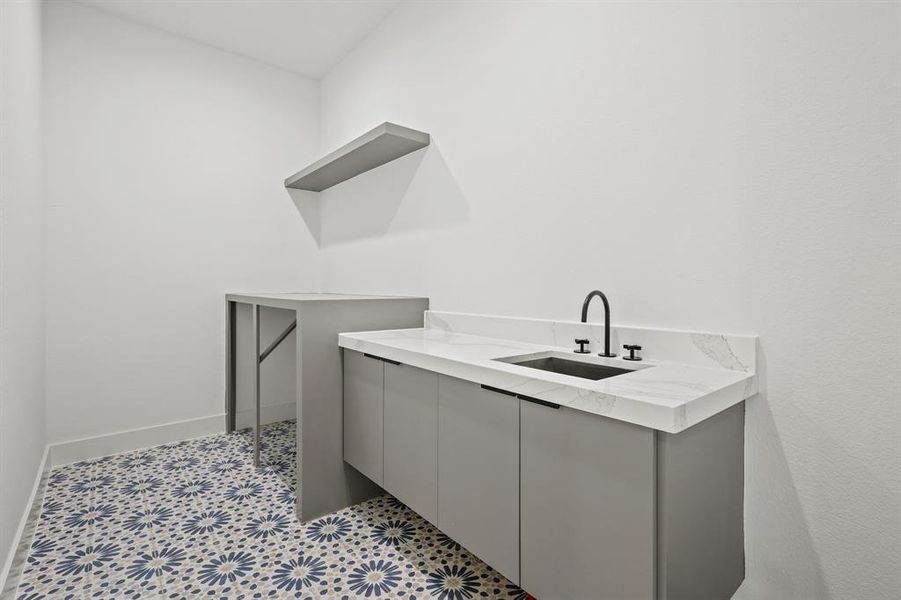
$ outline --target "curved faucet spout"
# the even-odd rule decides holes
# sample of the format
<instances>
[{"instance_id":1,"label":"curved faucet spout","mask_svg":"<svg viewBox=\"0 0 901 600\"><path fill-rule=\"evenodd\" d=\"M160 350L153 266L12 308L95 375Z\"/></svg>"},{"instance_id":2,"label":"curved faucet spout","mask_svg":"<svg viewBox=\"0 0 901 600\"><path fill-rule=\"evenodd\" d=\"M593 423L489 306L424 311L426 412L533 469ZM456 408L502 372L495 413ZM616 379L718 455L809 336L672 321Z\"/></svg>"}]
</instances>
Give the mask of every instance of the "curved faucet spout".
<instances>
[{"instance_id":1,"label":"curved faucet spout","mask_svg":"<svg viewBox=\"0 0 901 600\"><path fill-rule=\"evenodd\" d=\"M606 357L615 357L616 354L610 352L610 308L608 300L605 294L599 290L592 290L586 297L583 303L581 317L581 322L587 323L587 315L589 306L593 298L600 297L604 307L605 320L604 321L604 352L599 356Z\"/></svg>"}]
</instances>

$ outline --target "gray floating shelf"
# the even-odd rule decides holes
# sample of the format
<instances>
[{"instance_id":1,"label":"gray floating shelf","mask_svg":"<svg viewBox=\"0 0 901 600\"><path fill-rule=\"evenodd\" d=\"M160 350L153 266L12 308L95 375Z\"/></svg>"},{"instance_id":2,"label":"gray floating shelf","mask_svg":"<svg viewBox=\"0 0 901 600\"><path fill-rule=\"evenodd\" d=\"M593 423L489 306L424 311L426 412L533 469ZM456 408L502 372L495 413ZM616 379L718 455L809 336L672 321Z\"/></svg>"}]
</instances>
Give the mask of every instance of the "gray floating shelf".
<instances>
[{"instance_id":1,"label":"gray floating shelf","mask_svg":"<svg viewBox=\"0 0 901 600\"><path fill-rule=\"evenodd\" d=\"M385 122L293 175L285 180L285 187L318 192L427 146L431 143L429 134L387 122Z\"/></svg>"}]
</instances>

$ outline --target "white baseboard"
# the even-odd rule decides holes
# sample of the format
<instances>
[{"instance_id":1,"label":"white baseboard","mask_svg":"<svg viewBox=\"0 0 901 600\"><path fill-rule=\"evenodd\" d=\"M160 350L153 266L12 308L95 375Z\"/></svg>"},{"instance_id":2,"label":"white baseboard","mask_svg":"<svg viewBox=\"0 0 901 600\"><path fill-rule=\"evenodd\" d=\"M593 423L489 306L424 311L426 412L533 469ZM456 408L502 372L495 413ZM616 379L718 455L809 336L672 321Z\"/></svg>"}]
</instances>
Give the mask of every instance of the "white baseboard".
<instances>
[{"instance_id":1,"label":"white baseboard","mask_svg":"<svg viewBox=\"0 0 901 600\"><path fill-rule=\"evenodd\" d=\"M0 599L14 598L17 585L23 569L31 545L38 514L41 507L47 475L50 469L49 452L49 446L45 446L41 461L37 471L30 495L24 509L5 562L0 573Z\"/></svg>"},{"instance_id":2,"label":"white baseboard","mask_svg":"<svg viewBox=\"0 0 901 600\"><path fill-rule=\"evenodd\" d=\"M225 414L218 414L210 416L147 427L87 438L61 442L50 445L50 465L56 466L130 451L188 439L225 432Z\"/></svg>"}]
</instances>

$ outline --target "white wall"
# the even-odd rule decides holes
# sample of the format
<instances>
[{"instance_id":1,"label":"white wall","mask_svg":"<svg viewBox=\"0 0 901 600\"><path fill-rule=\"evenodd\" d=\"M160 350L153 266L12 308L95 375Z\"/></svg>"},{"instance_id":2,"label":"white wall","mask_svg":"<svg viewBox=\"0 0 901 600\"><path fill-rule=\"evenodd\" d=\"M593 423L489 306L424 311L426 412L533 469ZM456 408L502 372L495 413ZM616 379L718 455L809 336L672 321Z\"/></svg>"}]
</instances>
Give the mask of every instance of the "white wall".
<instances>
[{"instance_id":1,"label":"white wall","mask_svg":"<svg viewBox=\"0 0 901 600\"><path fill-rule=\"evenodd\" d=\"M48 215L47 392L48 436L54 442L224 413L224 293L228 290L305 290L317 288L316 245L282 183L283 178L314 158L318 149L318 88L313 81L75 4L56 2L46 4L45 85Z\"/></svg>"},{"instance_id":2,"label":"white wall","mask_svg":"<svg viewBox=\"0 0 901 600\"><path fill-rule=\"evenodd\" d=\"M42 458L45 442L44 361L44 192L42 170L41 103L41 9L38 0L0 2L0 584L1 588L17 531Z\"/></svg>"},{"instance_id":3,"label":"white wall","mask_svg":"<svg viewBox=\"0 0 901 600\"><path fill-rule=\"evenodd\" d=\"M760 334L765 392L748 404L746 494L747 579L737 599L889 599L901 588L901 414L899 410L899 277L901 194L899 151L899 4L882 3L484 3L405 3L323 80L323 148L332 148L385 119L433 133L431 148L333 189L322 197L322 288L350 292L424 294L436 309L575 319L585 293L598 286L611 297L615 323Z\"/></svg>"}]
</instances>

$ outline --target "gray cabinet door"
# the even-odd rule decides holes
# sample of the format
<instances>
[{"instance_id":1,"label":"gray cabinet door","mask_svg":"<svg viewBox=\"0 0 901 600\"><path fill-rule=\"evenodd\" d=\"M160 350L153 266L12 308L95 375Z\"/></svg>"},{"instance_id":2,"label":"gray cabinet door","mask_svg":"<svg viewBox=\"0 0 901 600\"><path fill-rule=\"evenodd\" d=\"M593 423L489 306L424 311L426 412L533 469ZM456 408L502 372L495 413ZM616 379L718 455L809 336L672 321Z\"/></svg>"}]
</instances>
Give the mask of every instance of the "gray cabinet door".
<instances>
[{"instance_id":1,"label":"gray cabinet door","mask_svg":"<svg viewBox=\"0 0 901 600\"><path fill-rule=\"evenodd\" d=\"M343 459L380 486L383 481L383 409L384 387L384 363L380 360L366 357L360 352L344 350L344 397L343 426Z\"/></svg>"},{"instance_id":2,"label":"gray cabinet door","mask_svg":"<svg viewBox=\"0 0 901 600\"><path fill-rule=\"evenodd\" d=\"M560 600L650 600L654 597L655 505L655 459L654 434L652 430L562 407L555 409L522 400L520 405L521 435L521 587L538 598Z\"/></svg>"},{"instance_id":3,"label":"gray cabinet door","mask_svg":"<svg viewBox=\"0 0 901 600\"><path fill-rule=\"evenodd\" d=\"M433 524L437 524L437 374L410 366L385 363L384 433L384 476L383 487L405 504Z\"/></svg>"},{"instance_id":4,"label":"gray cabinet door","mask_svg":"<svg viewBox=\"0 0 901 600\"><path fill-rule=\"evenodd\" d=\"M439 494L438 527L481 559L513 582L519 582L519 400L512 396L484 389L479 384L441 375L439 379L438 430L438 490Z\"/></svg>"}]
</instances>

